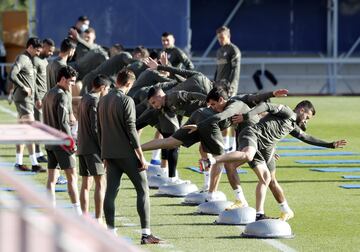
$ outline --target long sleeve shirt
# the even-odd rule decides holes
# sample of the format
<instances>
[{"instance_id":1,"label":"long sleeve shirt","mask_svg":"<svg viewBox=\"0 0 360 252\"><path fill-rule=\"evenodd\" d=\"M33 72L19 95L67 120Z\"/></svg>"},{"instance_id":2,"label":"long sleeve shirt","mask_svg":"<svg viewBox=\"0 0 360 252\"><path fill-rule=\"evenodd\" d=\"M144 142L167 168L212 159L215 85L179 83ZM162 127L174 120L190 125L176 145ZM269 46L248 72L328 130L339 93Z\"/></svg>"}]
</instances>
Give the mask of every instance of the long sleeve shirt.
<instances>
[{"instance_id":1,"label":"long sleeve shirt","mask_svg":"<svg viewBox=\"0 0 360 252\"><path fill-rule=\"evenodd\" d=\"M216 56L217 56L217 66L214 78L215 81L219 81L223 79L227 80L229 83L228 91L229 89L229 96L233 96L237 94L240 76L240 69L241 53L238 47L231 43L226 45L225 45L218 49Z\"/></svg>"},{"instance_id":2,"label":"long sleeve shirt","mask_svg":"<svg viewBox=\"0 0 360 252\"><path fill-rule=\"evenodd\" d=\"M85 94L82 98L79 105L78 110L78 148L77 152L81 155L90 154L100 154L101 152L100 144L98 138L98 131L97 127L98 127L97 111L98 103L100 98L99 94L90 92L92 93Z\"/></svg>"},{"instance_id":3,"label":"long sleeve shirt","mask_svg":"<svg viewBox=\"0 0 360 252\"><path fill-rule=\"evenodd\" d=\"M288 106L268 103L262 103L254 108L246 114L244 115L244 119L249 118L260 113L267 112L269 113L264 117L255 125L253 127L254 132L258 135L258 148L261 149L273 148L277 142L283 138L290 133L293 136L305 142L310 144L328 148L334 148L334 144L331 142L326 142L316 138L308 135L303 131L299 127L296 122L297 115Z\"/></svg>"},{"instance_id":4,"label":"long sleeve shirt","mask_svg":"<svg viewBox=\"0 0 360 252\"><path fill-rule=\"evenodd\" d=\"M65 90L57 85L48 91L43 100L43 118L44 124L48 125L65 133L71 137L70 122L70 107L68 99L69 97ZM61 150L61 146L51 145L46 145L46 149L51 150Z\"/></svg>"},{"instance_id":5,"label":"long sleeve shirt","mask_svg":"<svg viewBox=\"0 0 360 252\"><path fill-rule=\"evenodd\" d=\"M134 149L139 148L140 144L138 135L136 129L136 114L134 101L122 91L118 89L113 89L99 101L98 114L98 131L101 148L101 154L103 159L109 159L126 158L134 155Z\"/></svg>"},{"instance_id":6,"label":"long sleeve shirt","mask_svg":"<svg viewBox=\"0 0 360 252\"><path fill-rule=\"evenodd\" d=\"M15 102L19 101L20 102L32 102L33 104L35 93L35 71L31 55L26 51L19 55L16 59L11 69L9 77L14 84L14 89L13 98ZM25 92L25 88L31 88L31 94L30 96Z\"/></svg>"},{"instance_id":7,"label":"long sleeve shirt","mask_svg":"<svg viewBox=\"0 0 360 252\"><path fill-rule=\"evenodd\" d=\"M47 59L45 58L41 58L37 56L35 56L34 59L34 66L36 71L35 100L42 100L44 96L47 91L47 75L46 70L48 63Z\"/></svg>"},{"instance_id":8,"label":"long sleeve shirt","mask_svg":"<svg viewBox=\"0 0 360 252\"><path fill-rule=\"evenodd\" d=\"M173 67L180 68L184 68L190 70L194 69L194 65L193 64L186 54L180 49L177 47L171 47L173 48L168 48L164 50L167 54L168 55L168 59L170 63Z\"/></svg>"}]
</instances>

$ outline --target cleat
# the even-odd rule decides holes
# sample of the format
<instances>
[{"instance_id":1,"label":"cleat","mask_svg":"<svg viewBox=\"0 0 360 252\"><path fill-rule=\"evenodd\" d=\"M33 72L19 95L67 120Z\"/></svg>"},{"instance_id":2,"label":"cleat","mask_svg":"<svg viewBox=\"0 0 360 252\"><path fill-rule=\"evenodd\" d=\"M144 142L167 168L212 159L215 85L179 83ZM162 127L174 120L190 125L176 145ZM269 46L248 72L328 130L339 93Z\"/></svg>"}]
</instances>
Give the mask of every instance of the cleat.
<instances>
[{"instance_id":1,"label":"cleat","mask_svg":"<svg viewBox=\"0 0 360 252\"><path fill-rule=\"evenodd\" d=\"M56 183L58 185L62 185L67 184L67 181L65 177L61 176L59 176Z\"/></svg>"},{"instance_id":2,"label":"cleat","mask_svg":"<svg viewBox=\"0 0 360 252\"><path fill-rule=\"evenodd\" d=\"M283 221L287 221L292 218L294 217L294 213L291 209L290 212L282 212L280 213L280 217L279 219Z\"/></svg>"},{"instance_id":3,"label":"cleat","mask_svg":"<svg viewBox=\"0 0 360 252\"><path fill-rule=\"evenodd\" d=\"M37 157L37 162L40 163L46 163L49 161L47 159L44 155L42 156Z\"/></svg>"},{"instance_id":4,"label":"cleat","mask_svg":"<svg viewBox=\"0 0 360 252\"><path fill-rule=\"evenodd\" d=\"M268 219L275 219L275 218L267 216L264 214L256 214L256 221Z\"/></svg>"},{"instance_id":5,"label":"cleat","mask_svg":"<svg viewBox=\"0 0 360 252\"><path fill-rule=\"evenodd\" d=\"M150 164L153 165L161 165L161 161L160 160L152 159L151 158Z\"/></svg>"},{"instance_id":6,"label":"cleat","mask_svg":"<svg viewBox=\"0 0 360 252\"><path fill-rule=\"evenodd\" d=\"M38 172L42 173L47 171L48 170L39 165L32 165L32 169L30 169L34 172Z\"/></svg>"},{"instance_id":7,"label":"cleat","mask_svg":"<svg viewBox=\"0 0 360 252\"><path fill-rule=\"evenodd\" d=\"M236 200L232 205L224 209L227 211L239 208L248 207L248 204L243 203L239 200Z\"/></svg>"},{"instance_id":8,"label":"cleat","mask_svg":"<svg viewBox=\"0 0 360 252\"><path fill-rule=\"evenodd\" d=\"M142 245L147 244L159 244L164 242L164 241L156 237L151 234L149 235L145 235L143 234L141 238L141 243Z\"/></svg>"},{"instance_id":9,"label":"cleat","mask_svg":"<svg viewBox=\"0 0 360 252\"><path fill-rule=\"evenodd\" d=\"M22 171L31 171L31 170L28 166L21 164L15 164L14 166L15 170Z\"/></svg>"}]
</instances>

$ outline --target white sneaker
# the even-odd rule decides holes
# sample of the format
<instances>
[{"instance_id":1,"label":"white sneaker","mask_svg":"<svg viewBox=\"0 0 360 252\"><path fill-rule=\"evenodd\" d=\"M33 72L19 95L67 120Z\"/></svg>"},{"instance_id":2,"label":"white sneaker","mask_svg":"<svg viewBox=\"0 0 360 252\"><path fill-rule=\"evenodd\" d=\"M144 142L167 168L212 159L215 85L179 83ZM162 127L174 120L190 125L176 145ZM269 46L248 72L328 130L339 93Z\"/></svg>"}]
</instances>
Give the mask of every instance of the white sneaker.
<instances>
[{"instance_id":1,"label":"white sneaker","mask_svg":"<svg viewBox=\"0 0 360 252\"><path fill-rule=\"evenodd\" d=\"M208 194L205 200L205 202L206 202L222 201L223 199L223 197L219 197L221 196L215 192L213 192L211 197L210 198Z\"/></svg>"},{"instance_id":2,"label":"white sneaker","mask_svg":"<svg viewBox=\"0 0 360 252\"><path fill-rule=\"evenodd\" d=\"M110 228L108 229L110 233L111 233L117 237L118 236L117 229L118 228Z\"/></svg>"},{"instance_id":3,"label":"white sneaker","mask_svg":"<svg viewBox=\"0 0 360 252\"><path fill-rule=\"evenodd\" d=\"M209 188L209 186L207 185L203 185L203 187L199 189L201 190L198 192L203 193L208 192Z\"/></svg>"},{"instance_id":4,"label":"white sneaker","mask_svg":"<svg viewBox=\"0 0 360 252\"><path fill-rule=\"evenodd\" d=\"M171 178L169 178L167 183L165 184L169 185L173 185L184 184L189 184L192 183L188 180L183 180L179 178L177 178L174 180Z\"/></svg>"},{"instance_id":5,"label":"white sneaker","mask_svg":"<svg viewBox=\"0 0 360 252\"><path fill-rule=\"evenodd\" d=\"M156 171L156 175L164 178L167 178L168 176L164 168L158 168L157 166Z\"/></svg>"}]
</instances>

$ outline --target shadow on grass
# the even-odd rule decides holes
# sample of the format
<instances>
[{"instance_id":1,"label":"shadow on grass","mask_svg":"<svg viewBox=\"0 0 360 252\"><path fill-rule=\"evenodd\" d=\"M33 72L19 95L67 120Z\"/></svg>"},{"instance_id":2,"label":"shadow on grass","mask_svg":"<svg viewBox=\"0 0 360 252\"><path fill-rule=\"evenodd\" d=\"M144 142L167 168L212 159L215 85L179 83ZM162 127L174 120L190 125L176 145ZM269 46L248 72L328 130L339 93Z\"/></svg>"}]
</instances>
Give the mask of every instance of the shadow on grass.
<instances>
[{"instance_id":1,"label":"shadow on grass","mask_svg":"<svg viewBox=\"0 0 360 252\"><path fill-rule=\"evenodd\" d=\"M215 239L229 239L227 240L232 239L230 240L237 239L244 239L239 235L237 236L223 236L215 237Z\"/></svg>"},{"instance_id":2,"label":"shadow on grass","mask_svg":"<svg viewBox=\"0 0 360 252\"><path fill-rule=\"evenodd\" d=\"M151 207L158 207L162 206L169 207L175 207L182 206L181 203L175 204L177 203L162 204L158 204L151 202Z\"/></svg>"},{"instance_id":3,"label":"shadow on grass","mask_svg":"<svg viewBox=\"0 0 360 252\"><path fill-rule=\"evenodd\" d=\"M166 226L199 226L197 227L204 226L216 226L215 224L211 223L196 223L192 222L194 223L166 223L156 224L152 223L151 226L159 226L157 227Z\"/></svg>"},{"instance_id":4,"label":"shadow on grass","mask_svg":"<svg viewBox=\"0 0 360 252\"><path fill-rule=\"evenodd\" d=\"M171 215L178 216L197 216L202 215L197 213L198 212L190 212L188 213L181 213L173 214ZM204 214L203 216L205 216Z\"/></svg>"},{"instance_id":5,"label":"shadow on grass","mask_svg":"<svg viewBox=\"0 0 360 252\"><path fill-rule=\"evenodd\" d=\"M336 179L332 180L326 179L327 180L322 180L316 179L318 180L281 180L277 181L281 184L285 184L284 183L288 184L295 183L323 183L336 182L340 183L353 182L360 182L358 179L353 180L347 179L348 180L340 179ZM255 181L241 181L242 184L253 184L258 182L254 180ZM228 184L228 182L226 181L221 181L220 184Z\"/></svg>"},{"instance_id":6,"label":"shadow on grass","mask_svg":"<svg viewBox=\"0 0 360 252\"><path fill-rule=\"evenodd\" d=\"M293 169L301 168L302 169L319 168L327 168L331 167L344 168L358 168L359 166L360 165L343 164L345 165L336 164L332 165L326 164L318 164L314 165L277 165L276 168L279 169L279 168L282 169L286 168Z\"/></svg>"}]
</instances>

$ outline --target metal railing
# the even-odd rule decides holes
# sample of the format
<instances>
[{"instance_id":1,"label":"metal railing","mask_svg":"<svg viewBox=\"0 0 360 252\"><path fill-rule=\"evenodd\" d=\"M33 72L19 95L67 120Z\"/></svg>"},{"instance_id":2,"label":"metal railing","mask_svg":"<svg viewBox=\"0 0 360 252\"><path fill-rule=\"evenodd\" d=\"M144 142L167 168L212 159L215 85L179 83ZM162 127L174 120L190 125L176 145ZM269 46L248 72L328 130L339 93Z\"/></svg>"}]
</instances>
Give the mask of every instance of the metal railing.
<instances>
[{"instance_id":1,"label":"metal railing","mask_svg":"<svg viewBox=\"0 0 360 252\"><path fill-rule=\"evenodd\" d=\"M305 80L314 79L323 80L325 85L319 92L324 91L325 87L327 89L329 94L336 94L336 88L339 81L344 81L352 94L354 92L351 87L345 82L348 81L360 80L360 74L346 73L343 71L344 66L352 64L360 66L360 57L354 57L350 58L345 56L336 58L328 57L288 57L276 58L270 57L242 58L241 63L241 67L248 66L253 66L264 72L269 66L280 65L288 66L303 65L301 66L311 65L324 66L324 71L316 73L296 73L292 74L287 72L287 71L276 73L276 75L279 79L286 80L292 79ZM216 66L216 58L211 58L193 57L192 60L197 69L202 69L203 67ZM241 72L241 79L248 80L252 78L252 74L248 74ZM213 78L213 75L208 75L208 77Z\"/></svg>"},{"instance_id":2,"label":"metal railing","mask_svg":"<svg viewBox=\"0 0 360 252\"><path fill-rule=\"evenodd\" d=\"M69 251L100 252L108 251L112 252L119 251L129 251L138 252L142 250L130 244L123 239L115 236L98 225L91 222L85 218L73 215L65 212L61 209L54 209L51 204L51 200L44 193L40 193L33 184L6 168L0 166L0 184L5 184L13 189L16 193L7 193L0 190L0 252L11 252L15 251L28 252L39 252L44 251L48 252L57 251L65 252Z\"/></svg>"}]
</instances>

